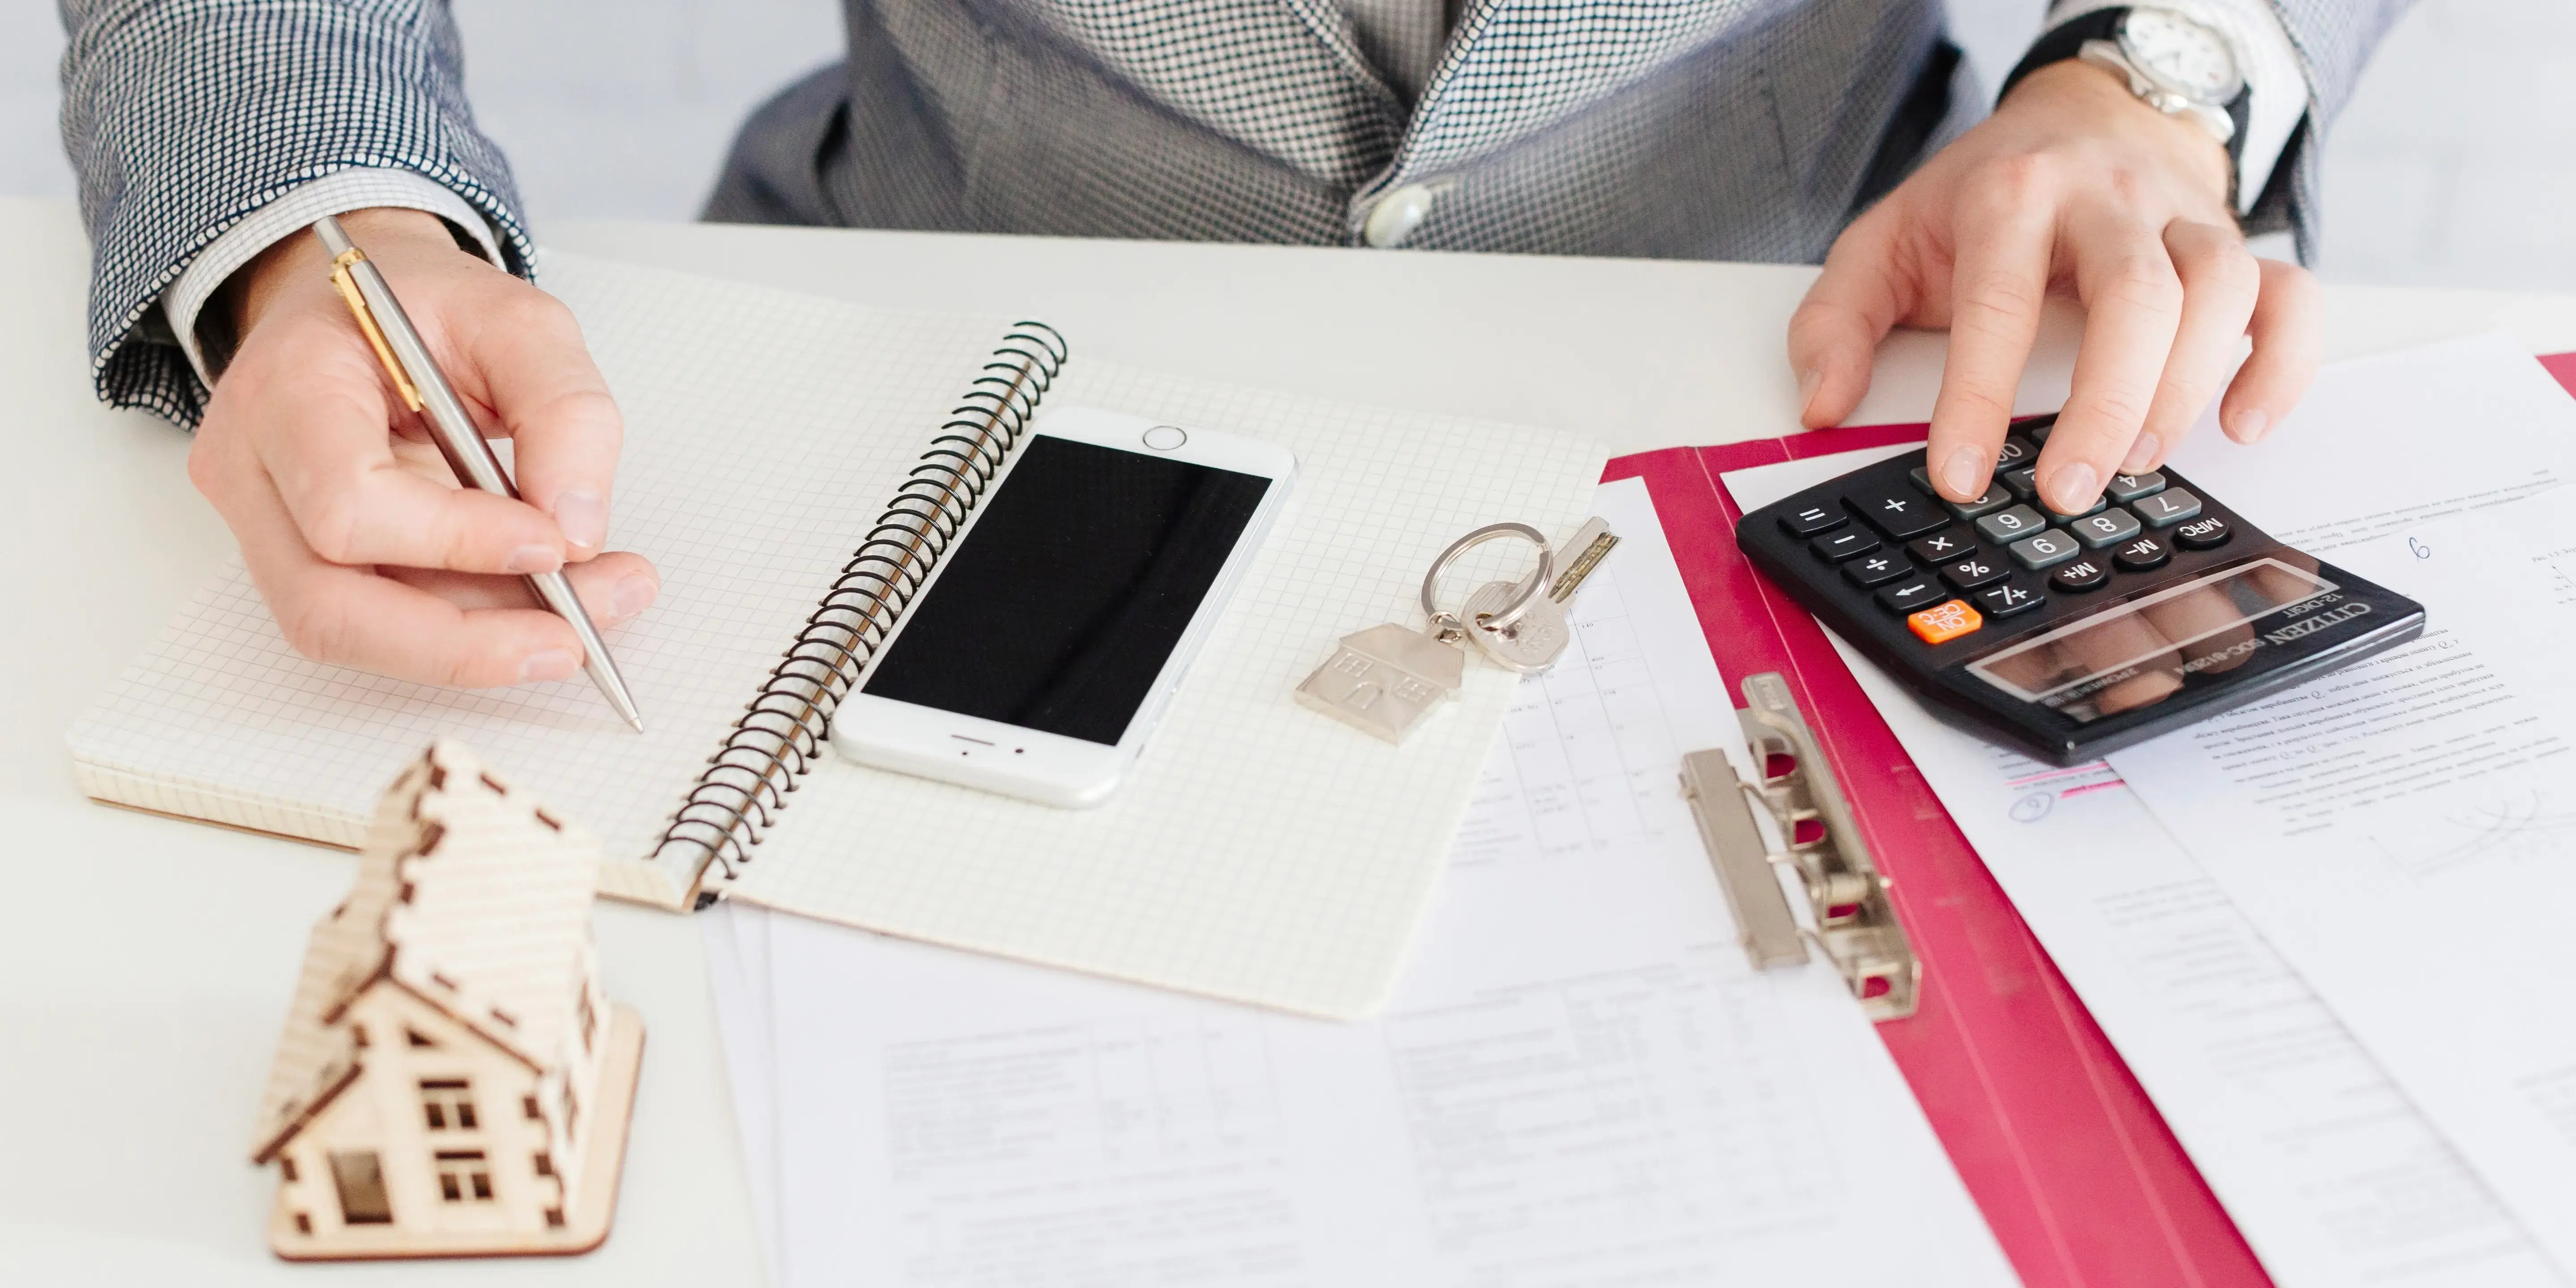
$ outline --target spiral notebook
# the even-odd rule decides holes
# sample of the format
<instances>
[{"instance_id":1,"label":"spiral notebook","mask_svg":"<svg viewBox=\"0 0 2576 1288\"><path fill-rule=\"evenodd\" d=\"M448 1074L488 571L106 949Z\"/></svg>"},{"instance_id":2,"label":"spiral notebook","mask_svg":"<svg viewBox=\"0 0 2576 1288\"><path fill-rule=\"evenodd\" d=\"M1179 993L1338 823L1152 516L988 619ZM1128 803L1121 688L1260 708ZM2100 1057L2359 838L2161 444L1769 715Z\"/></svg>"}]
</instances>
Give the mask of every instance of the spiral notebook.
<instances>
[{"instance_id":1,"label":"spiral notebook","mask_svg":"<svg viewBox=\"0 0 2576 1288\"><path fill-rule=\"evenodd\" d=\"M237 560L214 577L69 733L84 790L112 804L353 847L380 789L436 735L456 738L604 838L603 893L675 909L729 896L870 929L1309 1013L1350 1017L1373 1009L1391 985L1514 687L1509 673L1472 663L1461 699L1398 749L1294 703L1291 690L1345 632L1418 616L1413 587L1440 547L1469 527L1514 518L1563 535L1581 518L1604 458L1596 443L1563 433L1330 404L1117 367L1081 356L1079 340L1034 322L885 311L575 256L551 255L542 280L574 309L628 420L610 544L645 552L665 576L657 607L607 636L651 723L645 736L627 731L582 679L504 690L452 690L392 681L294 656ZM821 736L834 705L998 466L1042 409L1078 403L1282 442L1301 463L1297 492L1121 793L1097 810L1064 811L838 762Z\"/></svg>"}]
</instances>

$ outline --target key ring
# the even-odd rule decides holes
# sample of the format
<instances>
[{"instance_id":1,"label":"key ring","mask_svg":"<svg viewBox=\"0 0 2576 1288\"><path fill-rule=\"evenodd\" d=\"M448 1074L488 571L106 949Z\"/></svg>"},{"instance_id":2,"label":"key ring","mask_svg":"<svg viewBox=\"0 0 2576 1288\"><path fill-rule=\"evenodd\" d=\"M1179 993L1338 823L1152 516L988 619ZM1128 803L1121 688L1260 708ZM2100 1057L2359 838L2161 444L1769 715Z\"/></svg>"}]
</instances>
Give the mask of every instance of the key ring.
<instances>
[{"instance_id":1,"label":"key ring","mask_svg":"<svg viewBox=\"0 0 2576 1288\"><path fill-rule=\"evenodd\" d=\"M1446 639L1450 630L1464 630L1457 618L1437 607L1437 586L1440 575L1449 564L1474 547L1502 537L1515 536L1531 542L1538 550L1538 567L1516 587L1510 600L1498 611L1482 618L1476 625L1497 632L1520 620L1553 576L1554 557L1545 535L1530 525L1508 521L1477 528L1454 541L1434 561L1422 584L1420 595L1421 606L1436 632Z\"/></svg>"}]
</instances>

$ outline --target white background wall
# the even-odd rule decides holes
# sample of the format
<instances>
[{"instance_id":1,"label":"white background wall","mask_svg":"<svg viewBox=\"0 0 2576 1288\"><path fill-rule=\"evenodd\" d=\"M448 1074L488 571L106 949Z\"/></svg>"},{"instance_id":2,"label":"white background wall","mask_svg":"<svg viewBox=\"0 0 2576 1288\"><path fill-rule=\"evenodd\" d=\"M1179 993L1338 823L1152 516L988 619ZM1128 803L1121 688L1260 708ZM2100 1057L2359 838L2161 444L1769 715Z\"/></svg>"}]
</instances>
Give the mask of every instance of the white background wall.
<instances>
[{"instance_id":1,"label":"white background wall","mask_svg":"<svg viewBox=\"0 0 2576 1288\"><path fill-rule=\"evenodd\" d=\"M2576 290L2576 0L2423 0L2386 44L2328 145L2323 276L2336 281ZM467 48L471 93L486 126L511 154L533 217L692 218L743 112L794 76L838 57L842 42L838 0L453 0ZM71 194L55 123L56 70L63 39L51 5L22 0L0 7L0 194ZM2017 58L2036 27L2043 0L1951 0L1955 30L1991 86Z\"/></svg>"}]
</instances>

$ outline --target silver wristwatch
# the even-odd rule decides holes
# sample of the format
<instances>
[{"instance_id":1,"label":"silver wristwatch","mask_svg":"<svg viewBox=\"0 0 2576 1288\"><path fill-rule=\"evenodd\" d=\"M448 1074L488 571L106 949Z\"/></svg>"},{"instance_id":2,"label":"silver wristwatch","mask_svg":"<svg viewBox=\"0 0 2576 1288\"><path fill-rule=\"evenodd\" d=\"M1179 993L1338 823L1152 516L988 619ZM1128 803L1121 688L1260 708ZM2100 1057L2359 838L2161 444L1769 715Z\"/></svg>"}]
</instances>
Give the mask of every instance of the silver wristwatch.
<instances>
[{"instance_id":1,"label":"silver wristwatch","mask_svg":"<svg viewBox=\"0 0 2576 1288\"><path fill-rule=\"evenodd\" d=\"M2235 143L2239 125L2232 110L2246 86L2236 49L2226 33L2177 9L2143 5L2129 7L2119 18L2111 39L2087 39L2077 52L2080 60L2124 76L2134 94L2163 113L2193 118L2220 144Z\"/></svg>"}]
</instances>

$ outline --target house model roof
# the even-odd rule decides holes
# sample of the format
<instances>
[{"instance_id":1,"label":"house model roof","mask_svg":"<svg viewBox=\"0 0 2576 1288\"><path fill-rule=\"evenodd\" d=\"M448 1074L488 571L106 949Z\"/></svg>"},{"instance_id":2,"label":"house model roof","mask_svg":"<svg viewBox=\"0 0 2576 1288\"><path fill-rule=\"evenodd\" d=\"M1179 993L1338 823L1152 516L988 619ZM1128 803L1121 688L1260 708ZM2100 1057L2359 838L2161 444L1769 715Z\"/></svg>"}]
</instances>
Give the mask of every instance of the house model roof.
<instances>
[{"instance_id":1,"label":"house model roof","mask_svg":"<svg viewBox=\"0 0 2576 1288\"><path fill-rule=\"evenodd\" d=\"M1395 624L1384 624L1342 637L1341 645L1377 660L1453 689L1463 683L1465 654L1459 647L1442 643L1422 631Z\"/></svg>"},{"instance_id":2,"label":"house model roof","mask_svg":"<svg viewBox=\"0 0 2576 1288\"><path fill-rule=\"evenodd\" d=\"M591 946L589 918L599 853L598 841L516 792L457 743L434 744L382 797L359 857L357 878L347 901L315 925L286 1028L267 1082L254 1143L254 1161L264 1162L359 1076L366 1053L345 1019L349 1004L373 987L402 988L537 1070L557 1062L575 1036Z\"/></svg>"}]
</instances>

